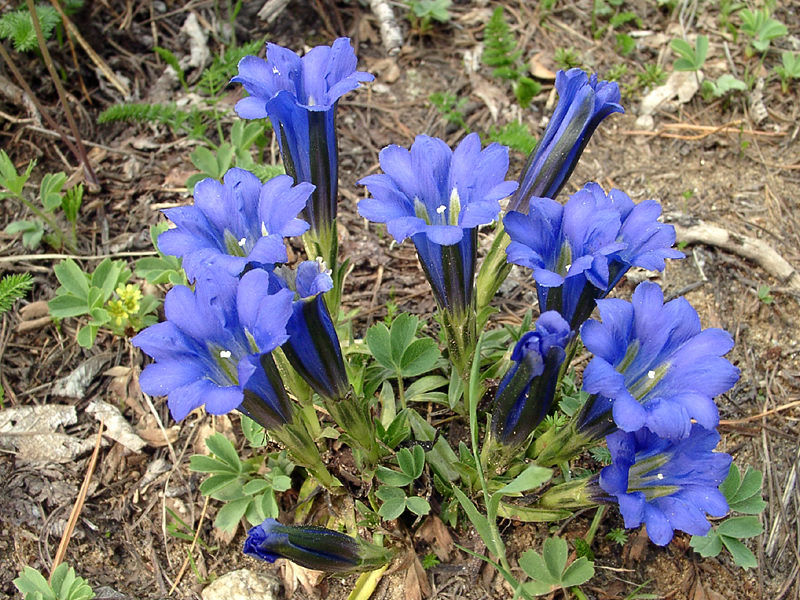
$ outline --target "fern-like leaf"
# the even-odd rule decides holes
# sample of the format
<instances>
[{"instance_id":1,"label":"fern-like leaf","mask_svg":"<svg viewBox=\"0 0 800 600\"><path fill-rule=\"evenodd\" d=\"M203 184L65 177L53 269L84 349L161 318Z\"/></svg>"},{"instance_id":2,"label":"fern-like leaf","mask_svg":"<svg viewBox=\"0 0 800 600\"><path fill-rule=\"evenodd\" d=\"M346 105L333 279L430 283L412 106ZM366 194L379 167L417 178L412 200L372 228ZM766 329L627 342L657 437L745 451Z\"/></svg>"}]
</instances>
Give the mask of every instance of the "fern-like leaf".
<instances>
[{"instance_id":1,"label":"fern-like leaf","mask_svg":"<svg viewBox=\"0 0 800 600\"><path fill-rule=\"evenodd\" d=\"M489 66L495 68L494 75L507 79L515 79L514 74L518 71L515 67L521 53L516 50L516 42L505 19L503 7L497 7L485 28L485 48L482 58L483 62Z\"/></svg>"},{"instance_id":2,"label":"fern-like leaf","mask_svg":"<svg viewBox=\"0 0 800 600\"><path fill-rule=\"evenodd\" d=\"M30 13L25 7L18 10L9 12L0 17L0 38L11 40L15 49L23 53L37 48L38 44ZM52 6L44 5L37 5L36 10L37 14L45 40L49 39L54 29L61 21L60 17L57 12Z\"/></svg>"},{"instance_id":3,"label":"fern-like leaf","mask_svg":"<svg viewBox=\"0 0 800 600\"><path fill-rule=\"evenodd\" d=\"M188 131L194 137L202 136L205 129L205 122L213 116L213 111L194 108L188 111L183 110L172 104L122 103L110 107L102 112L98 117L98 123L119 122L132 122L157 123L169 126L173 132L182 131Z\"/></svg>"},{"instance_id":4,"label":"fern-like leaf","mask_svg":"<svg viewBox=\"0 0 800 600\"><path fill-rule=\"evenodd\" d=\"M12 274L4 276L0 282L0 314L4 313L10 309L15 301L25 296L31 289L33 285L33 277L28 273L21 273L19 274Z\"/></svg>"}]
</instances>

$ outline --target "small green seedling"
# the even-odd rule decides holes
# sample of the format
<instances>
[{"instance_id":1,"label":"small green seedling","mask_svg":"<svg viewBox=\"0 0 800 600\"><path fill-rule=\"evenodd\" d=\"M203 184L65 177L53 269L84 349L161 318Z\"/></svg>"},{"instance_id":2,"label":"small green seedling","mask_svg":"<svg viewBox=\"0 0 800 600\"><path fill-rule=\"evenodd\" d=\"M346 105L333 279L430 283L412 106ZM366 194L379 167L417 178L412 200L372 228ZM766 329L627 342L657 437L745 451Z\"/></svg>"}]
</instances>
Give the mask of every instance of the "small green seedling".
<instances>
[{"instance_id":1,"label":"small green seedling","mask_svg":"<svg viewBox=\"0 0 800 600\"><path fill-rule=\"evenodd\" d=\"M264 519L277 517L279 513L275 492L283 492L291 487L290 474L295 466L285 458L284 453L267 456L268 471L263 474L259 473L264 460L262 455L242 461L233 445L224 435L217 433L206 439L206 444L212 455L193 455L190 460L190 470L211 475L201 483L199 490L202 494L225 503L218 513L214 525L221 530L231 532L235 530L240 521L244 516L252 526L261 523Z\"/></svg>"},{"instance_id":2,"label":"small green seedling","mask_svg":"<svg viewBox=\"0 0 800 600\"><path fill-rule=\"evenodd\" d=\"M33 279L31 274L27 273L20 273L16 274L5 274L0 282L0 315L10 310L16 300L20 299L26 296L33 286Z\"/></svg>"},{"instance_id":3,"label":"small green seedling","mask_svg":"<svg viewBox=\"0 0 800 600\"><path fill-rule=\"evenodd\" d=\"M557 537L551 537L544 541L542 555L531 549L524 552L519 560L520 567L532 579L523 584L524 591L537 596L549 594L559 589L582 585L594 576L593 562L584 557L578 558L567 566L568 552L568 546L566 541Z\"/></svg>"},{"instance_id":4,"label":"small green seedling","mask_svg":"<svg viewBox=\"0 0 800 600\"><path fill-rule=\"evenodd\" d=\"M375 474L378 480L384 484L375 494L383 503L377 513L385 520L392 520L398 518L406 509L419 516L424 516L430 512L430 505L426 499L418 496L407 496L402 488L409 486L422 475L425 463L425 454L422 446L416 445L412 451L407 448L402 448L396 456L400 472L379 465Z\"/></svg>"},{"instance_id":5,"label":"small green seedling","mask_svg":"<svg viewBox=\"0 0 800 600\"><path fill-rule=\"evenodd\" d=\"M771 42L776 39L787 35L788 31L785 25L778 21L772 18L769 8L765 7L757 10L744 9L739 13L742 20L741 31L750 37L752 46L757 51L763 53L767 51Z\"/></svg>"},{"instance_id":6,"label":"small green seedling","mask_svg":"<svg viewBox=\"0 0 800 600\"><path fill-rule=\"evenodd\" d=\"M771 304L774 302L774 298L771 294L771 287L765 284L763 284L758 287L757 292L758 299L765 304Z\"/></svg>"},{"instance_id":7,"label":"small green seedling","mask_svg":"<svg viewBox=\"0 0 800 600\"><path fill-rule=\"evenodd\" d=\"M775 67L775 71L781 79L781 88L783 93L788 93L790 80L795 79L800 79L800 55L789 51L784 51L781 56L782 64Z\"/></svg>"},{"instance_id":8,"label":"small green seedling","mask_svg":"<svg viewBox=\"0 0 800 600\"><path fill-rule=\"evenodd\" d=\"M676 71L696 71L701 69L706 59L709 44L707 36L702 35L698 35L694 46L682 39L673 39L670 45L673 51L681 57L675 61L673 66Z\"/></svg>"},{"instance_id":9,"label":"small green seedling","mask_svg":"<svg viewBox=\"0 0 800 600\"><path fill-rule=\"evenodd\" d=\"M442 23L446 23L450 21L451 17L449 9L452 4L452 0L407 0L408 14L408 18L412 25L412 27L422 33L428 32L431 28L431 21L437 21Z\"/></svg>"},{"instance_id":10,"label":"small green seedling","mask_svg":"<svg viewBox=\"0 0 800 600\"><path fill-rule=\"evenodd\" d=\"M21 594L24 600L90 600L96 596L86 580L76 575L74 569L65 563L61 563L53 570L49 583L39 571L30 567L26 566L20 574L13 582Z\"/></svg>"}]
</instances>

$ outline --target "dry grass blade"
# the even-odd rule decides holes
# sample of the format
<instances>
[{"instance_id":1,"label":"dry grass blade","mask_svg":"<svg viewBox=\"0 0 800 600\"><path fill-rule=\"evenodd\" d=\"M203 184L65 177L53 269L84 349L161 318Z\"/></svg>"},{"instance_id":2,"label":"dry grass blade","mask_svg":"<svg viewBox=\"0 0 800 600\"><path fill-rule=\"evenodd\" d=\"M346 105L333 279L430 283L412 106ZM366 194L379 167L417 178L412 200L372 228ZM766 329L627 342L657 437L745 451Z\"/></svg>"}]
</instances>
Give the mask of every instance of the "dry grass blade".
<instances>
[{"instance_id":1,"label":"dry grass blade","mask_svg":"<svg viewBox=\"0 0 800 600\"><path fill-rule=\"evenodd\" d=\"M70 35L74 36L78 42L90 58L114 87L126 98L130 97L131 92L127 85L118 78L108 64L100 57L83 37L69 18L63 11L59 4L58 0L50 0L52 5L58 12L64 24Z\"/></svg>"},{"instance_id":2,"label":"dry grass blade","mask_svg":"<svg viewBox=\"0 0 800 600\"><path fill-rule=\"evenodd\" d=\"M74 505L61 540L58 547L51 569L51 574L55 569L63 560L71 537L85 501L89 485L96 466L103 434L104 424L101 420L94 449L89 461L85 477Z\"/></svg>"}]
</instances>

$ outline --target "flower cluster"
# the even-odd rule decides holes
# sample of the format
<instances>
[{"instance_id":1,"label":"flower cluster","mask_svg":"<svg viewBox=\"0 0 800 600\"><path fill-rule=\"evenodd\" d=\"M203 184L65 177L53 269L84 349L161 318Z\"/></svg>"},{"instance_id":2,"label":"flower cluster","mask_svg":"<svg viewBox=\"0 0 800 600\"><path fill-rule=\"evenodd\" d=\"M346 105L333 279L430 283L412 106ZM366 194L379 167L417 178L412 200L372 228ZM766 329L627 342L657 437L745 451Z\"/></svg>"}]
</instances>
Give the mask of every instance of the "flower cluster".
<instances>
[{"instance_id":1,"label":"flower cluster","mask_svg":"<svg viewBox=\"0 0 800 600\"><path fill-rule=\"evenodd\" d=\"M589 183L561 203L556 200L596 127L610 114L621 111L619 87L574 69L557 74L558 107L518 182L506 180L509 149L496 143L483 147L477 134L468 134L454 149L441 139L419 134L409 149L391 144L379 153L381 172L360 179L370 195L358 204L359 215L384 225L398 243L411 238L436 302L451 367L448 401L462 399L474 427L485 380L499 379L482 452L473 429L473 462L449 466L441 482L461 476L467 486L481 485L490 499L484 472L499 476L486 512L497 516L502 497L528 491L511 475L525 471L525 456L539 463L529 472L564 463L605 437L613 460L600 474L551 486L537 497L542 515L603 502L617 503L628 528L644 523L653 542L667 544L677 529L701 536L710 529L706 515L723 516L729 507L718 489L730 465L730 456L716 451L718 414L714 398L734 385L739 372L725 357L734 341L720 329L702 329L697 313L683 297L665 302L660 286L646 281L635 289L631 302L607 297L632 267L663 271L666 259L684 256L674 248L675 228L660 221L661 205L652 199L636 203L624 192ZM221 181L206 179L195 186L194 205L164 211L174 226L159 236L160 251L179 257L193 287L176 286L166 295L165 320L142 331L132 342L155 360L142 371L140 385L147 394L166 395L172 416L180 420L201 406L214 415L238 410L256 420L329 490L342 485L327 472L315 440L326 440L316 412L320 404L340 429L338 441L349 445L367 486L376 472L388 491L386 476L410 486L427 463L436 470L448 441L437 441L438 453L396 455L402 474L377 464L420 425L402 425L419 416L404 402L403 369L380 371L379 379L395 375L402 415L393 404L393 387L382 380L380 440L365 389L370 363L347 364L337 333L338 307L347 265L339 262L336 227L338 167L335 115L339 98L373 76L356 70L357 60L346 37L301 56L269 43L266 59L245 56L234 79L250 94L235 105L241 118L271 120L287 172L264 183L248 171L231 168ZM391 557L383 548L328 528L286 525L268 519L248 532L244 553L271 562L282 556L309 568L337 572L377 569ZM531 331L520 330L514 347L482 375L479 335L492 311L487 304L514 263L532 271L541 314ZM565 391L565 375L581 344L593 355L582 376L586 402L570 411L557 402ZM502 199L511 197L478 277L478 228L499 219ZM392 328L387 353L405 358L415 329ZM302 235L309 259L290 268L285 239ZM118 314L138 310L138 297L121 289ZM347 367L361 375L351 387ZM555 418L557 405L572 419ZM589 319L596 306L600 320Z\"/></svg>"},{"instance_id":2,"label":"flower cluster","mask_svg":"<svg viewBox=\"0 0 800 600\"><path fill-rule=\"evenodd\" d=\"M683 258L683 253L671 247L675 240L674 227L658 222L661 211L660 204L652 199L636 204L624 193L615 189L606 194L597 183L589 183L581 190L572 195L564 205L548 198L531 198L528 214L512 211L505 216L504 225L511 239L507 252L509 262L533 269L541 310L557 310L575 329L591 314L597 299L605 297L632 266L655 270L664 270L666 258Z\"/></svg>"}]
</instances>

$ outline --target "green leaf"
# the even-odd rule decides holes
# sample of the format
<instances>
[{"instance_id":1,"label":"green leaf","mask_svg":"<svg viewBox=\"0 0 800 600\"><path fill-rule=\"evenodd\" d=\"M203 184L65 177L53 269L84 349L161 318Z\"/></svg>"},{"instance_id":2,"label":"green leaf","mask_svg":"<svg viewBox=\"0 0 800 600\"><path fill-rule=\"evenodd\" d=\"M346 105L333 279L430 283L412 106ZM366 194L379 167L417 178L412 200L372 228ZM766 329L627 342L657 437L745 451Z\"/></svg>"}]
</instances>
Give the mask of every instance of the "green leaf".
<instances>
[{"instance_id":1,"label":"green leaf","mask_svg":"<svg viewBox=\"0 0 800 600\"><path fill-rule=\"evenodd\" d=\"M492 532L489 522L486 517L479 512L474 504L458 487L454 486L453 491L455 495L470 521L490 552L497 557L501 556L501 552L504 552L504 548L498 547ZM502 546L502 540L498 540Z\"/></svg>"},{"instance_id":2,"label":"green leaf","mask_svg":"<svg viewBox=\"0 0 800 600\"><path fill-rule=\"evenodd\" d=\"M243 414L240 418L242 430L245 437L253 448L257 448L265 446L268 441L264 427L260 425L253 420Z\"/></svg>"},{"instance_id":3,"label":"green leaf","mask_svg":"<svg viewBox=\"0 0 800 600\"><path fill-rule=\"evenodd\" d=\"M78 316L90 312L85 300L69 294L57 295L57 296L48 302L49 311L51 316L57 318L65 318Z\"/></svg>"},{"instance_id":4,"label":"green leaf","mask_svg":"<svg viewBox=\"0 0 800 600\"><path fill-rule=\"evenodd\" d=\"M76 335L76 339L79 345L84 348L91 348L94 343L98 330L98 327L94 325L86 325L79 328Z\"/></svg>"},{"instance_id":5,"label":"green leaf","mask_svg":"<svg viewBox=\"0 0 800 600\"><path fill-rule=\"evenodd\" d=\"M204 495L213 497L219 494L224 489L238 481L238 476L230 473L218 473L208 477L200 484L199 488L200 492Z\"/></svg>"},{"instance_id":6,"label":"green leaf","mask_svg":"<svg viewBox=\"0 0 800 600\"><path fill-rule=\"evenodd\" d=\"M708 49L708 36L698 35L696 41L696 47L691 46L687 41L680 39L674 39L671 43L671 48L681 57L675 61L674 66L675 70L682 71L695 71L701 68L705 61Z\"/></svg>"},{"instance_id":7,"label":"green leaf","mask_svg":"<svg viewBox=\"0 0 800 600\"><path fill-rule=\"evenodd\" d=\"M403 356L407 348L411 343L415 336L419 320L417 317L407 313L402 313L392 322L390 333L390 344L392 363L395 367L402 367L403 363Z\"/></svg>"},{"instance_id":8,"label":"green leaf","mask_svg":"<svg viewBox=\"0 0 800 600\"><path fill-rule=\"evenodd\" d=\"M393 520L399 517L405 509L406 505L406 498L405 493L400 488L385 486L378 489L376 496L384 502L377 513L385 520Z\"/></svg>"},{"instance_id":9,"label":"green leaf","mask_svg":"<svg viewBox=\"0 0 800 600\"><path fill-rule=\"evenodd\" d=\"M84 188L83 184L79 184L67 190L61 198L61 206L68 221L73 224L77 221L77 217L81 206L84 192Z\"/></svg>"},{"instance_id":10,"label":"green leaf","mask_svg":"<svg viewBox=\"0 0 800 600\"><path fill-rule=\"evenodd\" d=\"M732 464L728 475L720 487L720 491L724 494L732 511L753 515L761 513L766 506L766 504L761 497L761 489L763 476L761 472L748 466L743 478L736 464Z\"/></svg>"},{"instance_id":11,"label":"green leaf","mask_svg":"<svg viewBox=\"0 0 800 600\"><path fill-rule=\"evenodd\" d=\"M368 329L365 338L368 347L372 355L379 364L384 367L393 371L395 370L394 364L392 360L391 340L389 331L385 324L378 323Z\"/></svg>"},{"instance_id":12,"label":"green leaf","mask_svg":"<svg viewBox=\"0 0 800 600\"><path fill-rule=\"evenodd\" d=\"M692 536L690 542L691 547L699 554L703 557L715 557L722 551L722 542L720 537L713 528L704 536Z\"/></svg>"},{"instance_id":13,"label":"green leaf","mask_svg":"<svg viewBox=\"0 0 800 600\"><path fill-rule=\"evenodd\" d=\"M222 473L238 475L239 470L218 459L205 455L197 454L190 457L190 470L195 472L210 473Z\"/></svg>"},{"instance_id":14,"label":"green leaf","mask_svg":"<svg viewBox=\"0 0 800 600\"><path fill-rule=\"evenodd\" d=\"M211 150L204 146L198 146L190 155L190 159L194 166L198 168L204 176L219 179L224 175L218 171L218 164L217 159Z\"/></svg>"},{"instance_id":15,"label":"green leaf","mask_svg":"<svg viewBox=\"0 0 800 600\"><path fill-rule=\"evenodd\" d=\"M513 480L496 492L505 495L520 493L538 488L551 479L553 473L552 469L531 464Z\"/></svg>"},{"instance_id":16,"label":"green leaf","mask_svg":"<svg viewBox=\"0 0 800 600\"><path fill-rule=\"evenodd\" d=\"M0 314L10 310L16 300L20 299L26 296L33 286L33 279L30 273L5 274L0 282Z\"/></svg>"},{"instance_id":17,"label":"green leaf","mask_svg":"<svg viewBox=\"0 0 800 600\"><path fill-rule=\"evenodd\" d=\"M230 532L234 531L240 521L247 511L248 505L252 502L252 498L248 497L228 502L220 509L214 522L215 526L223 531Z\"/></svg>"},{"instance_id":18,"label":"green leaf","mask_svg":"<svg viewBox=\"0 0 800 600\"><path fill-rule=\"evenodd\" d=\"M61 191L67 179L66 173L62 172L56 173L48 173L44 175L40 185L40 199L45 209L49 212L51 212L60 206L62 201Z\"/></svg>"},{"instance_id":19,"label":"green leaf","mask_svg":"<svg viewBox=\"0 0 800 600\"><path fill-rule=\"evenodd\" d=\"M269 488L270 488L269 482L263 479L256 479L248 482L243 486L242 490L244 494L248 495L252 495L260 493Z\"/></svg>"},{"instance_id":20,"label":"green leaf","mask_svg":"<svg viewBox=\"0 0 800 600\"><path fill-rule=\"evenodd\" d=\"M14 196L21 197L23 190L25 184L29 178L35 163L33 160L29 162L26 169L21 175L17 172L16 168L8 155L4 150L0 150L0 186L10 191ZM3 19L0 19L1 24Z\"/></svg>"},{"instance_id":21,"label":"green leaf","mask_svg":"<svg viewBox=\"0 0 800 600\"><path fill-rule=\"evenodd\" d=\"M279 514L279 509L273 490L267 490L262 496L259 504L262 515L260 519L252 524L256 525L267 518L276 518Z\"/></svg>"},{"instance_id":22,"label":"green leaf","mask_svg":"<svg viewBox=\"0 0 800 600\"><path fill-rule=\"evenodd\" d=\"M594 575L594 568L593 563L589 561L586 557L581 557L568 566L561 576L561 585L566 588L583 584L590 580Z\"/></svg>"},{"instance_id":23,"label":"green leaf","mask_svg":"<svg viewBox=\"0 0 800 600\"><path fill-rule=\"evenodd\" d=\"M25 566L17 579L13 581L18 590L26 597L30 594L32 595L37 593L41 594L44 599L49 600L55 600L55 595L44 577L35 569Z\"/></svg>"},{"instance_id":24,"label":"green leaf","mask_svg":"<svg viewBox=\"0 0 800 600\"><path fill-rule=\"evenodd\" d=\"M419 516L428 515L431 509L429 502L424 498L414 496L416 497L407 497L405 503L409 511Z\"/></svg>"},{"instance_id":25,"label":"green leaf","mask_svg":"<svg viewBox=\"0 0 800 600\"><path fill-rule=\"evenodd\" d=\"M414 467L413 476L415 479L419 478L422 474L424 468L425 462L425 454L423 448L416 444L413 448L412 454L414 463Z\"/></svg>"},{"instance_id":26,"label":"green leaf","mask_svg":"<svg viewBox=\"0 0 800 600\"><path fill-rule=\"evenodd\" d=\"M232 443L222 433L215 433L206 440L206 445L213 454L237 472L242 472L242 465L237 452Z\"/></svg>"},{"instance_id":27,"label":"green leaf","mask_svg":"<svg viewBox=\"0 0 800 600\"><path fill-rule=\"evenodd\" d=\"M403 487L413 482L414 478L407 474L390 469L382 466L378 466L375 474L378 480L390 486L397 487Z\"/></svg>"},{"instance_id":28,"label":"green leaf","mask_svg":"<svg viewBox=\"0 0 800 600\"><path fill-rule=\"evenodd\" d=\"M754 555L742 542L737 539L723 535L721 536L721 541L731 554L736 564L743 568L754 568L758 566L758 563Z\"/></svg>"},{"instance_id":29,"label":"green leaf","mask_svg":"<svg viewBox=\"0 0 800 600\"><path fill-rule=\"evenodd\" d=\"M543 546L543 558L549 573L554 580L559 581L562 573L566 565L568 554L568 546L566 541L561 538L555 537L549 537L545 539Z\"/></svg>"},{"instance_id":30,"label":"green leaf","mask_svg":"<svg viewBox=\"0 0 800 600\"><path fill-rule=\"evenodd\" d=\"M126 269L125 264L121 261L106 258L98 265L92 274L90 280L92 286L100 289L102 293L101 297L103 302L107 301L118 286L126 281L130 276L130 272Z\"/></svg>"},{"instance_id":31,"label":"green leaf","mask_svg":"<svg viewBox=\"0 0 800 600\"><path fill-rule=\"evenodd\" d=\"M545 562L540 554L530 548L522 554L519 559L519 564L523 571L531 578L544 582L552 582L559 581L553 579Z\"/></svg>"},{"instance_id":32,"label":"green leaf","mask_svg":"<svg viewBox=\"0 0 800 600\"><path fill-rule=\"evenodd\" d=\"M413 480L415 477L415 462L411 452L408 448L402 448L397 454L396 458L402 472L409 476Z\"/></svg>"},{"instance_id":33,"label":"green leaf","mask_svg":"<svg viewBox=\"0 0 800 600\"><path fill-rule=\"evenodd\" d=\"M273 474L271 480L272 478L272 489L277 492L282 492L286 491L291 488L291 478L286 475L280 474Z\"/></svg>"},{"instance_id":34,"label":"green leaf","mask_svg":"<svg viewBox=\"0 0 800 600\"><path fill-rule=\"evenodd\" d=\"M66 259L53 267L54 272L59 282L65 290L80 298L86 299L89 291L89 278L72 259Z\"/></svg>"},{"instance_id":35,"label":"green leaf","mask_svg":"<svg viewBox=\"0 0 800 600\"><path fill-rule=\"evenodd\" d=\"M414 377L431 370L435 365L441 354L436 341L430 338L421 338L413 341L406 347L399 362L400 370L404 377Z\"/></svg>"},{"instance_id":36,"label":"green leaf","mask_svg":"<svg viewBox=\"0 0 800 600\"><path fill-rule=\"evenodd\" d=\"M762 533L763 527L758 518L754 516L743 516L726 519L716 529L720 535L742 539L754 537Z\"/></svg>"}]
</instances>

